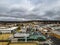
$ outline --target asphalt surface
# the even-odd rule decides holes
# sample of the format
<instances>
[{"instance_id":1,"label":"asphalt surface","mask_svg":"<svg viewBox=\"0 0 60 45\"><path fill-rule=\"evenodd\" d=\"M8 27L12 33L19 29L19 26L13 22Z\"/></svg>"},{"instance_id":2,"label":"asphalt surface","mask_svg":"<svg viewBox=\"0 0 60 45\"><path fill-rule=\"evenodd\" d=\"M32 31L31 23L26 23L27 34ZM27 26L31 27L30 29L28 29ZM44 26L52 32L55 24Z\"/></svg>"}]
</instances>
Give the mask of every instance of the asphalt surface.
<instances>
[{"instance_id":1,"label":"asphalt surface","mask_svg":"<svg viewBox=\"0 0 60 45\"><path fill-rule=\"evenodd\" d=\"M54 38L56 37L51 37L51 41L53 42L52 45L60 45L60 39Z\"/></svg>"}]
</instances>

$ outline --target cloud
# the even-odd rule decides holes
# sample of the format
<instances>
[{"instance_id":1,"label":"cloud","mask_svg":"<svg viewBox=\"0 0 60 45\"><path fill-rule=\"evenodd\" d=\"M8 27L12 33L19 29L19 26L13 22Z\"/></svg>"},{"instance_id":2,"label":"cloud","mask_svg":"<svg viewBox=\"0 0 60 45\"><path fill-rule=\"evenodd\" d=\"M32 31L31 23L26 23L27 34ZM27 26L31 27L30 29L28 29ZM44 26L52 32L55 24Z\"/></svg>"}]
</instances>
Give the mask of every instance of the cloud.
<instances>
[{"instance_id":1,"label":"cloud","mask_svg":"<svg viewBox=\"0 0 60 45\"><path fill-rule=\"evenodd\" d=\"M60 0L45 0L45 3L44 1L38 5L37 5L33 11L33 12L39 14L37 15L41 15L39 16L43 18L41 19L46 18L49 20L60 20L60 19L57 19L59 16L60 18L59 14L60 16L59 12L60 13L59 9L60 11ZM49 2L50 1L52 2Z\"/></svg>"},{"instance_id":2,"label":"cloud","mask_svg":"<svg viewBox=\"0 0 60 45\"><path fill-rule=\"evenodd\" d=\"M32 19L42 19L42 20L60 20L59 16L60 17L60 0L12 0L12 1L11 0L0 0L0 17L1 19L4 19L6 20L9 19L10 20L12 18L12 19L16 20L16 19L20 19L21 18L21 21L22 19L26 19L27 20L27 19L31 19L32 20ZM9 18L11 18L9 19ZM8 17L9 17L9 18ZM6 19L7 18L7 19Z\"/></svg>"},{"instance_id":3,"label":"cloud","mask_svg":"<svg viewBox=\"0 0 60 45\"><path fill-rule=\"evenodd\" d=\"M21 18L9 17L0 17L0 21L27 21L27 19ZM28 18L28 20L29 20L29 19Z\"/></svg>"}]
</instances>

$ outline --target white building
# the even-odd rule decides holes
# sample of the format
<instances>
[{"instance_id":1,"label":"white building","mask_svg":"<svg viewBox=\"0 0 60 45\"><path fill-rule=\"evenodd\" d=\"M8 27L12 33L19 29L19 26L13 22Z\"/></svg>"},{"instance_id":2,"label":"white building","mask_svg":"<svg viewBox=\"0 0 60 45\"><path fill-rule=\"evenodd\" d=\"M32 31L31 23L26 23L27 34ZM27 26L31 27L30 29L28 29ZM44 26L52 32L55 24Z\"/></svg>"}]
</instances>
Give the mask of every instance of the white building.
<instances>
[{"instance_id":1,"label":"white building","mask_svg":"<svg viewBox=\"0 0 60 45\"><path fill-rule=\"evenodd\" d=\"M13 27L9 28L5 27L0 27L0 32L5 33L11 33L16 30L17 30L18 27Z\"/></svg>"}]
</instances>

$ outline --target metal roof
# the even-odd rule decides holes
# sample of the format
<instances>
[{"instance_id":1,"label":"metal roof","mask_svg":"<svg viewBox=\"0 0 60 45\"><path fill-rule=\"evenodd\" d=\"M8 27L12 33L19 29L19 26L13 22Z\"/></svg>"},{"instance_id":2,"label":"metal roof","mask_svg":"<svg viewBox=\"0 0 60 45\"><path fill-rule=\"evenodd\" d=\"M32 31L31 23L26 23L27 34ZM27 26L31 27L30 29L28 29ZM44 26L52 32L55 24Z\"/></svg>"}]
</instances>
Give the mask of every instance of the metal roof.
<instances>
[{"instance_id":1,"label":"metal roof","mask_svg":"<svg viewBox=\"0 0 60 45\"><path fill-rule=\"evenodd\" d=\"M7 30L13 30L19 28L17 27L12 27L10 28L0 28L0 31Z\"/></svg>"}]
</instances>

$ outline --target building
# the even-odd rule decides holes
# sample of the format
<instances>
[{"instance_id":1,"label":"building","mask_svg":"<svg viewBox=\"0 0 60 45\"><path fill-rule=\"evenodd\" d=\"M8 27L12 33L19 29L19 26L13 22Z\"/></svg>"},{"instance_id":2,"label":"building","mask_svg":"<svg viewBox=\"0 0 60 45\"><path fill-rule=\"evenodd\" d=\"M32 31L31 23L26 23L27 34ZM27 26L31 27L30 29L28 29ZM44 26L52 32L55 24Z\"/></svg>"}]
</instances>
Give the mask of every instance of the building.
<instances>
[{"instance_id":1,"label":"building","mask_svg":"<svg viewBox=\"0 0 60 45\"><path fill-rule=\"evenodd\" d=\"M11 28L4 27L0 27L0 32L3 33L11 33L16 30L17 30L18 27L9 27Z\"/></svg>"}]
</instances>

